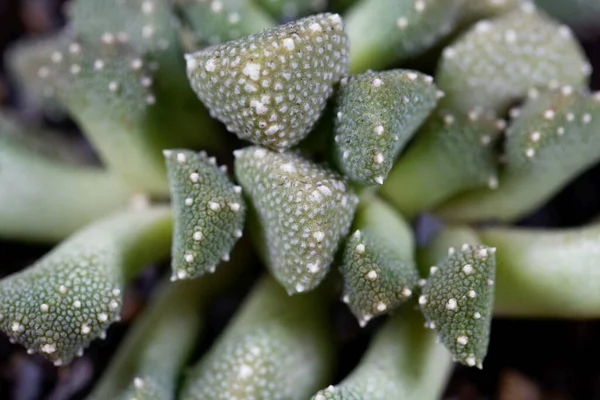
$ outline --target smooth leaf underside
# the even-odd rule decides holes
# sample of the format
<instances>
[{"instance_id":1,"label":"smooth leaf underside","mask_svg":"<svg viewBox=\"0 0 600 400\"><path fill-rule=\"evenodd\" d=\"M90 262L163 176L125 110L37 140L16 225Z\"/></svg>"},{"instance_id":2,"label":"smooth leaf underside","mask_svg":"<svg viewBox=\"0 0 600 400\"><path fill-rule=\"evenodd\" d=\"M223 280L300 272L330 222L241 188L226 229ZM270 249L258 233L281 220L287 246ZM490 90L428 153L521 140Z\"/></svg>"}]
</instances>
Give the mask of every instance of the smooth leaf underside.
<instances>
[{"instance_id":1,"label":"smooth leaf underside","mask_svg":"<svg viewBox=\"0 0 600 400\"><path fill-rule=\"evenodd\" d=\"M440 260L438 266L430 267L430 274L419 298L419 303L427 321L426 326L437 331L441 341L458 361L468 366L476 366L480 369L487 353L492 315L494 292L495 266L495 249L480 245L474 246L464 244L460 249L450 248L446 260Z\"/></svg>"},{"instance_id":2,"label":"smooth leaf underside","mask_svg":"<svg viewBox=\"0 0 600 400\"><path fill-rule=\"evenodd\" d=\"M398 155L437 103L437 91L432 78L419 72L408 70L392 70L381 72L370 72L352 76L341 85L338 101L335 132L335 141L336 159L343 172L353 181L368 185L383 184Z\"/></svg>"},{"instance_id":3,"label":"smooth leaf underside","mask_svg":"<svg viewBox=\"0 0 600 400\"><path fill-rule=\"evenodd\" d=\"M280 19L289 20L297 19L299 17L311 14L322 12L327 9L327 0L257 0L258 3L272 15L276 18Z\"/></svg>"},{"instance_id":4,"label":"smooth leaf underside","mask_svg":"<svg viewBox=\"0 0 600 400\"><path fill-rule=\"evenodd\" d=\"M277 280L291 293L297 293L314 289L326 275L340 241L348 232L358 201L357 197L342 177L297 155L288 153L277 153L257 147L249 147L236 152L235 175L251 200L258 214L266 242L268 264Z\"/></svg>"},{"instance_id":5,"label":"smooth leaf underside","mask_svg":"<svg viewBox=\"0 0 600 400\"><path fill-rule=\"evenodd\" d=\"M175 220L172 261L173 279L190 279L199 277L204 274L214 272L217 264L222 260L228 260L230 253L238 239L242 236L245 219L246 207L241 192L241 187L234 185L228 177L225 167L218 167L215 159L210 157L204 152L197 153L191 150L165 150L165 156L169 178Z\"/></svg>"},{"instance_id":6,"label":"smooth leaf underside","mask_svg":"<svg viewBox=\"0 0 600 400\"><path fill-rule=\"evenodd\" d=\"M342 19L336 14L319 14L220 45L211 47L186 56L188 65L188 74L192 87L213 116L225 124L228 130L236 134L241 138L280 151L296 144L308 134L324 111L327 100L333 93L333 87L347 71L348 57L348 41L343 29Z\"/></svg>"},{"instance_id":7,"label":"smooth leaf underside","mask_svg":"<svg viewBox=\"0 0 600 400\"><path fill-rule=\"evenodd\" d=\"M590 65L586 60L582 50L568 27L562 26L551 20L531 3L526 3L515 10L495 19L481 21L455 42L444 49L442 58L436 74L436 85L447 94L443 101L444 106L465 113L475 110L496 112L502 114L510 105L524 97L531 88L552 85L571 85L579 87L584 85L591 72Z\"/></svg>"}]
</instances>

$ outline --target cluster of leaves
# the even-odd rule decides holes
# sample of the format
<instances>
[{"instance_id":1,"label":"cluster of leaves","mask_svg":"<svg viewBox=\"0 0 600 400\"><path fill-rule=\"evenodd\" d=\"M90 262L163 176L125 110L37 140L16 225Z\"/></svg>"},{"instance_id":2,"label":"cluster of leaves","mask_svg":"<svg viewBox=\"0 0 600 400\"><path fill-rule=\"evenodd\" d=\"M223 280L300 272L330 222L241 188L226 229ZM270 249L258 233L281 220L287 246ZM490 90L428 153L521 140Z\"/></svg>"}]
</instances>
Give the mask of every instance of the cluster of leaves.
<instances>
[{"instance_id":1,"label":"cluster of leaves","mask_svg":"<svg viewBox=\"0 0 600 400\"><path fill-rule=\"evenodd\" d=\"M511 222L539 207L577 175L600 160L600 96L586 89L591 68L571 30L526 0L367 0L331 2L343 14L328 13L326 1L282 0L74 0L69 4L69 27L53 37L20 43L9 54L10 67L32 104L63 111L75 120L103 163L95 166L59 135L27 127L13 115L0 114L0 238L62 243L34 265L0 281L0 327L10 339L60 365L68 363L119 319L125 287L147 263L171 258L172 274L125 341L91 398L181 399L346 399L437 398L444 385L452 359L465 365L483 368L493 314L574 317L600 315L600 303L593 265L598 261L598 225L564 231L525 231L515 228L472 228L450 224L418 253L409 220L427 210L452 223L470 223L489 220ZM270 275L262 278L220 338L177 385L203 324L206 304L225 286L234 281L249 258L246 231ZM337 291L361 325L399 309L375 337L359 366L337 386L328 386L335 358L327 303ZM401 65L413 59L437 60L435 77ZM593 2L579 1L583 16L600 15ZM554 15L562 15L554 1L542 1Z\"/></svg>"}]
</instances>

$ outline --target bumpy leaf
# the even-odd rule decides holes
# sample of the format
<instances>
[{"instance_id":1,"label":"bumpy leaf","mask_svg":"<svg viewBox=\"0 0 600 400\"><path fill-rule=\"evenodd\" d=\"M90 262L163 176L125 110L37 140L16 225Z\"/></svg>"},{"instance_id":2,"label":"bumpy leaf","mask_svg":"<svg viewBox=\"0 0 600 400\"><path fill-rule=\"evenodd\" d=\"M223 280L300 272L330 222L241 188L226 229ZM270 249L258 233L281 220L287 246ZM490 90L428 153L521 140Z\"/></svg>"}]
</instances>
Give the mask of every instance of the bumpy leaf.
<instances>
[{"instance_id":1,"label":"bumpy leaf","mask_svg":"<svg viewBox=\"0 0 600 400\"><path fill-rule=\"evenodd\" d=\"M30 353L39 352L57 365L70 362L73 357L82 354L83 350L95 338L104 336L107 328L118 319L122 303L122 292L127 281L144 263L165 257L169 253L171 217L169 209L157 208L119 214L94 224L69 239L32 266L1 281L0 286L0 327L12 340L25 346Z\"/></svg>"},{"instance_id":2,"label":"bumpy leaf","mask_svg":"<svg viewBox=\"0 0 600 400\"><path fill-rule=\"evenodd\" d=\"M157 148L168 142L163 132L152 131L149 114L155 111L157 99L152 90L152 72L139 54L125 44L118 42L114 38L97 45L93 45L63 37L57 43L44 64L39 67L39 77L45 82L47 87L73 115L108 165L123 176L133 187L142 189L155 193L165 193L167 185L161 155Z\"/></svg>"},{"instance_id":3,"label":"bumpy leaf","mask_svg":"<svg viewBox=\"0 0 600 400\"><path fill-rule=\"evenodd\" d=\"M209 352L190 372L184 385L181 396L181 400L226 400L234 398L281 399L305 399L327 381L330 373L331 344L329 340L329 325L320 294L314 292L305 296L288 297L283 289L269 277L260 282L218 341Z\"/></svg>"},{"instance_id":4,"label":"bumpy leaf","mask_svg":"<svg viewBox=\"0 0 600 400\"><path fill-rule=\"evenodd\" d=\"M174 14L169 0L108 0L104 1L88 0L74 0L70 6L70 20L76 33L85 40L91 42L99 40L116 40L126 42L140 52L146 55L151 55L160 60L163 53L170 54L177 53L177 31L173 23Z\"/></svg>"},{"instance_id":5,"label":"bumpy leaf","mask_svg":"<svg viewBox=\"0 0 600 400\"><path fill-rule=\"evenodd\" d=\"M355 226L360 229L356 231L347 239L340 268L344 281L344 293L343 298L359 321L363 327L371 318L394 310L410 298L419 278L413 257L414 249L414 240L409 226L393 209L379 199L371 199L369 203L358 209Z\"/></svg>"},{"instance_id":6,"label":"bumpy leaf","mask_svg":"<svg viewBox=\"0 0 600 400\"><path fill-rule=\"evenodd\" d=\"M340 383L320 391L311 400L374 400L407 399L430 400L439 399L441 395L452 367L450 355L442 345L436 343L435 334L423 328L423 317L410 307L405 307L387 322L374 338L365 355L353 372Z\"/></svg>"},{"instance_id":7,"label":"bumpy leaf","mask_svg":"<svg viewBox=\"0 0 600 400\"><path fill-rule=\"evenodd\" d=\"M175 220L172 267L174 279L196 278L206 273L215 271L216 266L222 259L227 260L236 242L242 235L246 209L241 193L241 187L234 185L228 177L225 169L217 167L215 158L209 158L205 152L197 153L186 150L167 150L165 154L171 189Z\"/></svg>"},{"instance_id":8,"label":"bumpy leaf","mask_svg":"<svg viewBox=\"0 0 600 400\"><path fill-rule=\"evenodd\" d=\"M531 87L545 87L552 83L559 84L568 84L578 87L585 84L591 71L582 51L568 27L561 26L536 9L532 3L526 3L519 8L503 16L491 21L481 21L453 44L445 49L436 76L436 83L446 94L442 104L464 113L477 109L502 113L513 103L523 98Z\"/></svg>"},{"instance_id":9,"label":"bumpy leaf","mask_svg":"<svg viewBox=\"0 0 600 400\"><path fill-rule=\"evenodd\" d=\"M195 48L200 48L206 45L214 45L233 40L259 32L275 25L275 21L264 11L251 0L174 0L180 10L184 20L191 29L195 44Z\"/></svg>"},{"instance_id":10,"label":"bumpy leaf","mask_svg":"<svg viewBox=\"0 0 600 400\"><path fill-rule=\"evenodd\" d=\"M505 158L506 164L500 174L498 189L471 192L450 201L438 210L439 214L450 219L471 220L494 219L505 221L515 220L538 208L567 184L576 176L599 161L600 153L600 136L596 134L600 125L600 93L592 96L573 89L570 85L540 93L532 90L531 97L520 112L513 112L515 118L508 128L505 146Z\"/></svg>"},{"instance_id":11,"label":"bumpy leaf","mask_svg":"<svg viewBox=\"0 0 600 400\"><path fill-rule=\"evenodd\" d=\"M16 239L55 242L62 239L96 219L126 206L133 195L122 181L98 167L78 165L82 161L75 155L76 147L50 132L33 130L11 116L0 113L0 237Z\"/></svg>"},{"instance_id":12,"label":"bumpy leaf","mask_svg":"<svg viewBox=\"0 0 600 400\"><path fill-rule=\"evenodd\" d=\"M438 109L419 131L415 140L394 166L381 189L380 193L398 209L408 216L412 217L422 210L427 210L460 193L473 189L484 187L496 188L498 184L494 143L506 125L505 121L493 119L475 112L464 115Z\"/></svg>"},{"instance_id":13,"label":"bumpy leaf","mask_svg":"<svg viewBox=\"0 0 600 400\"><path fill-rule=\"evenodd\" d=\"M250 147L236 152L235 175L258 213L267 249L267 263L276 279L287 289L290 294L311 290L320 283L327 273L339 243L343 236L347 235L358 200L356 196L341 177L330 171L296 155L284 153L280 154L256 147Z\"/></svg>"},{"instance_id":14,"label":"bumpy leaf","mask_svg":"<svg viewBox=\"0 0 600 400\"><path fill-rule=\"evenodd\" d=\"M382 72L372 72L351 76L341 87L338 99L338 107L335 132L335 142L336 158L343 172L352 180L362 184L383 184L396 158L437 103L436 88L432 83L433 78L415 71L405 70L393 70Z\"/></svg>"},{"instance_id":15,"label":"bumpy leaf","mask_svg":"<svg viewBox=\"0 0 600 400\"><path fill-rule=\"evenodd\" d=\"M260 5L271 13L275 18L287 20L292 20L302 16L325 11L327 8L327 0L256 0Z\"/></svg>"},{"instance_id":16,"label":"bumpy leaf","mask_svg":"<svg viewBox=\"0 0 600 400\"><path fill-rule=\"evenodd\" d=\"M18 41L6 50L4 57L8 72L15 81L18 87L18 92L21 97L21 100L36 107L40 107L60 115L63 111L61 106L54 95L54 91L43 82L40 78L40 66L47 61L55 46L55 39L51 37L46 38L24 39Z\"/></svg>"},{"instance_id":17,"label":"bumpy leaf","mask_svg":"<svg viewBox=\"0 0 600 400\"><path fill-rule=\"evenodd\" d=\"M464 244L460 249L449 248L447 258L440 261L439 266L431 267L430 274L419 298L419 303L427 321L427 326L437 331L442 342L451 352L456 359L467 366L482 368L482 364L487 352L492 315L494 296L495 262L495 248L479 245Z\"/></svg>"},{"instance_id":18,"label":"bumpy leaf","mask_svg":"<svg viewBox=\"0 0 600 400\"><path fill-rule=\"evenodd\" d=\"M418 55L431 47L440 39L450 33L457 21L462 0L361 0L346 14L347 30L351 45L351 71L356 72L363 72L369 69L380 69L389 65L396 61L400 61Z\"/></svg>"},{"instance_id":19,"label":"bumpy leaf","mask_svg":"<svg viewBox=\"0 0 600 400\"><path fill-rule=\"evenodd\" d=\"M189 78L193 88L214 117L226 124L228 130L235 133L241 138L278 150L283 150L299 142L308 134L324 111L327 100L333 92L333 85L339 81L348 68L348 43L340 16L336 14L320 14L261 32L244 38L187 55Z\"/></svg>"}]
</instances>

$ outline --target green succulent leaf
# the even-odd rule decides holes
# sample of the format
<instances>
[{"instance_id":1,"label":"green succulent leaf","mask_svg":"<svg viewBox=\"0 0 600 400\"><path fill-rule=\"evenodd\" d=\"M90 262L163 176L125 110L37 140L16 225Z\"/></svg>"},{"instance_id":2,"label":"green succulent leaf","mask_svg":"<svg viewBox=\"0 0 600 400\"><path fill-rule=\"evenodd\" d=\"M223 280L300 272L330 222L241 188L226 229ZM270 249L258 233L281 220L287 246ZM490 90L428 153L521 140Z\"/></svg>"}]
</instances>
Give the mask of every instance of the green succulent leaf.
<instances>
[{"instance_id":1,"label":"green succulent leaf","mask_svg":"<svg viewBox=\"0 0 600 400\"><path fill-rule=\"evenodd\" d=\"M530 1L531 0L480 0L476 1L468 0L463 0L463 4L461 10L461 25L465 26L482 19L492 18L503 14Z\"/></svg>"},{"instance_id":2,"label":"green succulent leaf","mask_svg":"<svg viewBox=\"0 0 600 400\"><path fill-rule=\"evenodd\" d=\"M524 97L529 89L536 87L545 87L551 84L560 85L584 86L591 72L590 66L586 59L582 50L569 28L560 25L535 8L532 3L527 2L517 9L493 20L479 22L453 44L445 48L436 75L436 84L447 94L442 103L445 107L466 113L475 110L504 113L510 105Z\"/></svg>"},{"instance_id":3,"label":"green succulent leaf","mask_svg":"<svg viewBox=\"0 0 600 400\"><path fill-rule=\"evenodd\" d=\"M362 327L372 318L393 311L410 298L419 278L414 259L414 241L410 227L390 206L377 199L373 199L359 209L357 213L355 227L359 228L347 240L344 248L340 270L344 280L344 290L343 299L357 318Z\"/></svg>"},{"instance_id":4,"label":"green succulent leaf","mask_svg":"<svg viewBox=\"0 0 600 400\"><path fill-rule=\"evenodd\" d=\"M92 340L104 336L107 328L118 319L123 300L123 290L126 283L139 268L168 254L171 234L171 215L169 209L157 208L122 213L99 221L73 236L30 267L0 281L0 329L6 333L12 341L22 344L31 353L38 352L58 365L70 362L76 355L80 355Z\"/></svg>"},{"instance_id":5,"label":"green succulent leaf","mask_svg":"<svg viewBox=\"0 0 600 400\"><path fill-rule=\"evenodd\" d=\"M435 106L437 102L437 91L431 77L412 70L391 70L383 72L370 72L352 76L342 84L338 96L338 106L335 131L335 149L337 162L346 176L358 183L368 185L383 184L398 155Z\"/></svg>"},{"instance_id":6,"label":"green succulent leaf","mask_svg":"<svg viewBox=\"0 0 600 400\"><path fill-rule=\"evenodd\" d=\"M218 167L215 158L211 158L204 152L197 153L189 150L167 150L165 154L174 210L174 232L172 265L173 273L172 279L193 279L205 274L214 272L217 264L222 260L228 260L230 253L238 239L242 236L246 210L240 187L233 184L227 175L225 167Z\"/></svg>"},{"instance_id":7,"label":"green succulent leaf","mask_svg":"<svg viewBox=\"0 0 600 400\"><path fill-rule=\"evenodd\" d=\"M585 226L573 228L551 229L504 227L493 227L481 228L476 231L484 242L497 247L497 278L495 314L500 316L522 318L551 318L584 319L597 318L600 314L600 298L596 285L599 279L597 266L600 261L600 253L598 249L598 239L600 235L600 225L597 221Z\"/></svg>"},{"instance_id":8,"label":"green succulent leaf","mask_svg":"<svg viewBox=\"0 0 600 400\"><path fill-rule=\"evenodd\" d=\"M306 399L328 380L330 374L332 348L329 335L330 328L325 311L322 306L323 296L318 291L307 295L290 297L271 277L261 280L220 338L203 358L188 374L180 398L184 400L225 400L234 398L281 399Z\"/></svg>"},{"instance_id":9,"label":"green succulent leaf","mask_svg":"<svg viewBox=\"0 0 600 400\"><path fill-rule=\"evenodd\" d=\"M122 181L98 167L82 165L75 146L53 132L41 131L28 127L12 116L0 113L0 237L32 241L53 242L63 239L94 220L122 208L126 207L132 198L132 193Z\"/></svg>"},{"instance_id":10,"label":"green succulent leaf","mask_svg":"<svg viewBox=\"0 0 600 400\"><path fill-rule=\"evenodd\" d=\"M176 5L183 17L184 23L189 26L195 43L195 48L200 48L209 45L215 45L233 40L259 32L275 25L275 21L263 10L251 0L174 0Z\"/></svg>"},{"instance_id":11,"label":"green succulent leaf","mask_svg":"<svg viewBox=\"0 0 600 400\"><path fill-rule=\"evenodd\" d=\"M163 133L152 131L150 114L156 111L158 101L152 89L153 79L149 63L128 45L114 39L93 45L64 36L58 38L44 64L39 67L39 76L46 86L69 111L82 128L109 167L123 176L131 186L138 189L161 194L166 192L166 178L160 152L157 148L161 149L166 140Z\"/></svg>"},{"instance_id":12,"label":"green succulent leaf","mask_svg":"<svg viewBox=\"0 0 600 400\"><path fill-rule=\"evenodd\" d=\"M427 321L426 325L438 333L442 342L459 362L468 366L482 368L482 364L487 352L494 300L495 254L496 249L481 245L462 244L461 249L449 248L447 258L440 260L439 264L430 268L430 274L419 298L419 303Z\"/></svg>"},{"instance_id":13,"label":"green succulent leaf","mask_svg":"<svg viewBox=\"0 0 600 400\"><path fill-rule=\"evenodd\" d=\"M452 368L450 353L440 344L436 343L435 334L423 327L423 318L417 311L405 306L399 313L391 318L374 337L365 355L354 371L340 383L322 390L312 397L312 400L377 400L400 399L434 400L440 398Z\"/></svg>"},{"instance_id":14,"label":"green succulent leaf","mask_svg":"<svg viewBox=\"0 0 600 400\"><path fill-rule=\"evenodd\" d=\"M295 154L273 152L259 147L249 147L236 152L235 175L257 212L267 248L267 263L276 279L292 294L314 289L323 279L327 273L332 262L340 241L348 233L358 201L357 197L342 177Z\"/></svg>"},{"instance_id":15,"label":"green succulent leaf","mask_svg":"<svg viewBox=\"0 0 600 400\"><path fill-rule=\"evenodd\" d=\"M444 110L437 110L418 132L414 141L402 155L394 166L380 190L381 195L407 216L413 217L422 210L428 210L458 194L474 189L485 187L494 189L498 186L497 167L497 157L494 145L506 125L506 121L493 119L475 112L465 115Z\"/></svg>"},{"instance_id":16,"label":"green succulent leaf","mask_svg":"<svg viewBox=\"0 0 600 400\"><path fill-rule=\"evenodd\" d=\"M598 19L600 18L600 4L595 0L573 0L566 2L559 0L535 0L536 4L551 15L585 34L585 29L594 30L597 26Z\"/></svg>"},{"instance_id":17,"label":"green succulent leaf","mask_svg":"<svg viewBox=\"0 0 600 400\"><path fill-rule=\"evenodd\" d=\"M351 45L350 55L351 63L350 68L352 72L363 72L369 69L381 69L392 64L418 55L432 47L441 39L452 31L458 19L460 7L462 0L361 0L348 11L345 17L346 21L346 27Z\"/></svg>"},{"instance_id":18,"label":"green succulent leaf","mask_svg":"<svg viewBox=\"0 0 600 400\"><path fill-rule=\"evenodd\" d=\"M508 128L505 146L505 165L499 176L499 185L497 190L482 190L467 193L442 205L437 212L446 219L470 221L494 219L504 221L513 221L538 208L559 191L575 177L599 161L600 139L596 133L600 124L600 94L590 95L574 89L570 85L541 92L531 91L531 97L519 112L512 112L515 117Z\"/></svg>"},{"instance_id":19,"label":"green succulent leaf","mask_svg":"<svg viewBox=\"0 0 600 400\"><path fill-rule=\"evenodd\" d=\"M269 12L272 16L278 19L289 20L293 20L306 15L322 12L327 9L327 0L256 0L256 2Z\"/></svg>"},{"instance_id":20,"label":"green succulent leaf","mask_svg":"<svg viewBox=\"0 0 600 400\"><path fill-rule=\"evenodd\" d=\"M127 42L138 51L146 55L152 55L159 59L164 52L173 52L177 47L178 35L172 20L174 16L171 4L168 0L108 0L104 1L86 0L74 0L69 7L69 17L75 32L86 41L93 42L98 40Z\"/></svg>"},{"instance_id":21,"label":"green succulent leaf","mask_svg":"<svg viewBox=\"0 0 600 400\"><path fill-rule=\"evenodd\" d=\"M277 150L282 150L291 147L306 137L325 110L327 99L333 94L333 87L347 71L348 57L348 41L343 29L343 22L338 14L319 14L220 45L211 47L186 56L188 64L188 74L192 87L213 116L225 124L228 130L236 134L241 138Z\"/></svg>"}]
</instances>

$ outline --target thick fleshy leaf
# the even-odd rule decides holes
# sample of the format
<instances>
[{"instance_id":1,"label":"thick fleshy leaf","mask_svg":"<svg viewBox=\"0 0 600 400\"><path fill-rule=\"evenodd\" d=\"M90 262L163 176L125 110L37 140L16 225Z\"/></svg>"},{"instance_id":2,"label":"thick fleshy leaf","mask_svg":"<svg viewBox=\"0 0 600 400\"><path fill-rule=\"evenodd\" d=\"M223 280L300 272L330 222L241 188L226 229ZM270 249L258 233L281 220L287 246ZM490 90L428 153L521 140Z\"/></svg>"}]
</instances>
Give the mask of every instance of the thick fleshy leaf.
<instances>
[{"instance_id":1,"label":"thick fleshy leaf","mask_svg":"<svg viewBox=\"0 0 600 400\"><path fill-rule=\"evenodd\" d=\"M236 152L235 175L258 213L267 251L267 263L276 279L292 294L314 289L323 279L327 273L341 239L348 234L358 200L356 196L342 177L295 154L273 152L259 147L249 147Z\"/></svg>"},{"instance_id":2,"label":"thick fleshy leaf","mask_svg":"<svg viewBox=\"0 0 600 400\"><path fill-rule=\"evenodd\" d=\"M346 240L340 268L344 281L344 291L343 298L359 321L362 327L373 317L393 311L410 298L419 278L413 255L415 245L410 226L389 206L379 199L371 199L368 203L359 208L354 226L358 229Z\"/></svg>"},{"instance_id":3,"label":"thick fleshy leaf","mask_svg":"<svg viewBox=\"0 0 600 400\"><path fill-rule=\"evenodd\" d=\"M96 219L127 206L132 196L129 188L119 179L100 168L94 166L82 165L82 157L78 154L76 146L53 132L35 130L25 125L15 117L0 113L0 237L20 240L54 242L63 239Z\"/></svg>"},{"instance_id":4,"label":"thick fleshy leaf","mask_svg":"<svg viewBox=\"0 0 600 400\"><path fill-rule=\"evenodd\" d=\"M293 20L307 15L326 11L328 4L327 0L256 0L258 4L259 4L277 19L289 20Z\"/></svg>"},{"instance_id":5,"label":"thick fleshy leaf","mask_svg":"<svg viewBox=\"0 0 600 400\"><path fill-rule=\"evenodd\" d=\"M20 343L32 353L40 353L57 365L69 362L95 339L104 335L107 328L118 319L123 300L122 292L127 281L146 263L166 256L169 251L171 232L171 215L169 209L157 208L122 213L100 221L73 236L30 267L0 281L0 327L12 341Z\"/></svg>"},{"instance_id":6,"label":"thick fleshy leaf","mask_svg":"<svg viewBox=\"0 0 600 400\"><path fill-rule=\"evenodd\" d=\"M512 221L526 215L545 203L574 178L600 160L600 136L596 134L600 125L600 93L592 95L578 91L569 86L542 92L532 91L531 96L520 111L513 112L514 119L508 127L505 145L505 165L499 176L499 184L497 190L481 190L467 193L441 206L437 212L442 216L449 219L470 221L495 219L505 221Z\"/></svg>"},{"instance_id":7,"label":"thick fleshy leaf","mask_svg":"<svg viewBox=\"0 0 600 400\"><path fill-rule=\"evenodd\" d=\"M502 114L515 102L525 97L529 89L536 87L545 87L551 84L566 84L578 87L585 85L591 72L590 66L581 48L568 27L562 26L537 10L533 4L528 2L510 13L490 21L481 21L451 45L445 48L436 76L436 84L447 94L441 104L447 107L465 113L475 110L496 112Z\"/></svg>"},{"instance_id":8,"label":"thick fleshy leaf","mask_svg":"<svg viewBox=\"0 0 600 400\"><path fill-rule=\"evenodd\" d=\"M395 62L402 61L422 53L433 46L442 38L450 33L458 20L460 7L463 0L361 0L344 15L347 23L346 29L351 43L351 72L363 72L369 69L381 69Z\"/></svg>"},{"instance_id":9,"label":"thick fleshy leaf","mask_svg":"<svg viewBox=\"0 0 600 400\"><path fill-rule=\"evenodd\" d=\"M311 293L307 295L290 297L271 277L260 281L228 327L211 349L189 373L180 396L181 400L228 400L233 398L280 399L305 400L328 380L331 370L332 345L329 335L330 328L321 293Z\"/></svg>"},{"instance_id":10,"label":"thick fleshy leaf","mask_svg":"<svg viewBox=\"0 0 600 400\"><path fill-rule=\"evenodd\" d=\"M379 193L408 217L414 217L419 211L428 210L458 194L474 189L486 187L494 189L498 186L497 167L497 158L495 143L505 127L505 121L493 119L474 112L464 115L438 109L418 132L414 141L393 167Z\"/></svg>"},{"instance_id":11,"label":"thick fleshy leaf","mask_svg":"<svg viewBox=\"0 0 600 400\"><path fill-rule=\"evenodd\" d=\"M461 10L461 25L468 25L478 20L495 17L505 13L531 0L479 0L475 1L469 0L463 0L463 4Z\"/></svg>"},{"instance_id":12,"label":"thick fleshy leaf","mask_svg":"<svg viewBox=\"0 0 600 400\"><path fill-rule=\"evenodd\" d=\"M217 264L222 260L227 260L236 242L242 235L245 219L246 208L241 192L241 187L234 185L229 178L224 167L218 167L215 159L210 157L204 152L197 153L189 150L166 150L165 155L171 190L174 213L174 232L172 261L173 279L196 278L204 274L214 272Z\"/></svg>"},{"instance_id":13,"label":"thick fleshy leaf","mask_svg":"<svg viewBox=\"0 0 600 400\"><path fill-rule=\"evenodd\" d=\"M568 24L585 35L585 30L588 29L593 32L597 27L598 20L600 19L600 3L595 0L572 0L568 2L561 0L535 0L537 5L556 18Z\"/></svg>"},{"instance_id":14,"label":"thick fleshy leaf","mask_svg":"<svg viewBox=\"0 0 600 400\"><path fill-rule=\"evenodd\" d=\"M383 184L398 155L435 106L437 102L436 86L432 84L433 78L415 71L405 70L391 70L383 72L370 72L352 76L342 84L338 97L338 104L335 133L335 141L336 159L345 175L352 180L365 185Z\"/></svg>"},{"instance_id":15,"label":"thick fleshy leaf","mask_svg":"<svg viewBox=\"0 0 600 400\"><path fill-rule=\"evenodd\" d=\"M221 0L217 1L205 0L173 0L182 15L184 24L189 27L195 49L201 48L207 45L215 45L260 32L275 25L275 21L252 0Z\"/></svg>"},{"instance_id":16,"label":"thick fleshy leaf","mask_svg":"<svg viewBox=\"0 0 600 400\"><path fill-rule=\"evenodd\" d=\"M365 355L356 368L340 383L322 390L312 397L312 400L380 400L401 399L430 400L439 399L445 386L452 367L450 353L440 344L436 343L435 334L423 328L423 317L410 307L404 307L399 313L391 318L374 337Z\"/></svg>"},{"instance_id":17,"label":"thick fleshy leaf","mask_svg":"<svg viewBox=\"0 0 600 400\"><path fill-rule=\"evenodd\" d=\"M296 144L308 134L324 111L328 98L333 94L333 87L347 71L348 57L348 41L343 29L342 19L336 14L319 14L220 45L211 47L186 56L188 61L188 74L192 87L213 116L225 124L228 130L236 134L241 138L277 150L283 150Z\"/></svg>"},{"instance_id":18,"label":"thick fleshy leaf","mask_svg":"<svg viewBox=\"0 0 600 400\"><path fill-rule=\"evenodd\" d=\"M430 267L430 274L419 298L419 303L427 321L426 325L438 333L441 341L458 361L468 366L482 368L483 361L487 353L494 301L495 253L496 249L481 245L462 244L461 249L449 248L448 257L439 261L438 266Z\"/></svg>"}]
</instances>

